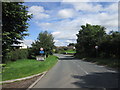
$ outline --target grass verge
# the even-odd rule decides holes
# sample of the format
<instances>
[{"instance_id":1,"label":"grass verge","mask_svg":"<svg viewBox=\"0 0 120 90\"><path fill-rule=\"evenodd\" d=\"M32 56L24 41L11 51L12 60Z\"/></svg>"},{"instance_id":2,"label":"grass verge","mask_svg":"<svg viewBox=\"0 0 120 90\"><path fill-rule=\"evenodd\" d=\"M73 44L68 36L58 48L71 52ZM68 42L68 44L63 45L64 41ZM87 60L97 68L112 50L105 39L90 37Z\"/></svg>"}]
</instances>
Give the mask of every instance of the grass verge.
<instances>
[{"instance_id":1,"label":"grass verge","mask_svg":"<svg viewBox=\"0 0 120 90\"><path fill-rule=\"evenodd\" d=\"M120 68L120 60L116 59L108 58L87 58L83 60L87 61L94 62L99 65L105 65L109 67L116 68Z\"/></svg>"},{"instance_id":2,"label":"grass verge","mask_svg":"<svg viewBox=\"0 0 120 90\"><path fill-rule=\"evenodd\" d=\"M66 50L65 53L68 53L73 54L77 52L73 50L72 50Z\"/></svg>"},{"instance_id":3,"label":"grass verge","mask_svg":"<svg viewBox=\"0 0 120 90\"><path fill-rule=\"evenodd\" d=\"M54 66L57 62L57 57L52 55L53 56L49 56L48 59L47 57L45 61L39 61L32 59L28 59L20 60L13 62L8 63L4 68L2 74L2 81L16 79L25 77L40 73L48 70Z\"/></svg>"}]
</instances>

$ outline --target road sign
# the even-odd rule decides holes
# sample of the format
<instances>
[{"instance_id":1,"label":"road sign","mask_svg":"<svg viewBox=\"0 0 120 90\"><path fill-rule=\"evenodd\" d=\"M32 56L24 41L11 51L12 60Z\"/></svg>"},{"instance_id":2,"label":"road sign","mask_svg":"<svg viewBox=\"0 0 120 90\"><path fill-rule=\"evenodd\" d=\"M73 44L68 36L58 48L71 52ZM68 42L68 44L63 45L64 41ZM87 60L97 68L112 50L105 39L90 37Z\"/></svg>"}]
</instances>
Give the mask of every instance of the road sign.
<instances>
[{"instance_id":1,"label":"road sign","mask_svg":"<svg viewBox=\"0 0 120 90\"><path fill-rule=\"evenodd\" d=\"M44 51L40 51L40 54L44 54Z\"/></svg>"},{"instance_id":2,"label":"road sign","mask_svg":"<svg viewBox=\"0 0 120 90\"><path fill-rule=\"evenodd\" d=\"M43 61L45 60L45 57L41 56L36 56L36 60Z\"/></svg>"},{"instance_id":3,"label":"road sign","mask_svg":"<svg viewBox=\"0 0 120 90\"><path fill-rule=\"evenodd\" d=\"M98 49L98 46L95 46L95 49Z\"/></svg>"},{"instance_id":4,"label":"road sign","mask_svg":"<svg viewBox=\"0 0 120 90\"><path fill-rule=\"evenodd\" d=\"M41 51L43 51L43 48L40 48Z\"/></svg>"}]
</instances>

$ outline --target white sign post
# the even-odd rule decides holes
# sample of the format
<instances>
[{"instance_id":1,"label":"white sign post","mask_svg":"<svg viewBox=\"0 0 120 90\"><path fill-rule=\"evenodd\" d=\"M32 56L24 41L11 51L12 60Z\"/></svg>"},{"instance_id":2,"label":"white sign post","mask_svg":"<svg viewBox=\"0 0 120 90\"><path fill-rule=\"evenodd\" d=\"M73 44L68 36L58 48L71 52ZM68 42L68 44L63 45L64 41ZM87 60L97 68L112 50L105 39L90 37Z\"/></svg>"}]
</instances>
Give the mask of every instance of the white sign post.
<instances>
[{"instance_id":1,"label":"white sign post","mask_svg":"<svg viewBox=\"0 0 120 90\"><path fill-rule=\"evenodd\" d=\"M42 50L44 50L41 46L39 53L42 54L38 56L37 55L36 60L44 61L45 59L44 55L43 57L44 51Z\"/></svg>"},{"instance_id":2,"label":"white sign post","mask_svg":"<svg viewBox=\"0 0 120 90\"><path fill-rule=\"evenodd\" d=\"M95 46L95 49L98 49L98 46Z\"/></svg>"},{"instance_id":3,"label":"white sign post","mask_svg":"<svg viewBox=\"0 0 120 90\"><path fill-rule=\"evenodd\" d=\"M96 58L98 55L98 46L97 45L95 46L96 52Z\"/></svg>"},{"instance_id":4,"label":"white sign post","mask_svg":"<svg viewBox=\"0 0 120 90\"><path fill-rule=\"evenodd\" d=\"M41 51L43 51L43 48L40 48Z\"/></svg>"}]
</instances>

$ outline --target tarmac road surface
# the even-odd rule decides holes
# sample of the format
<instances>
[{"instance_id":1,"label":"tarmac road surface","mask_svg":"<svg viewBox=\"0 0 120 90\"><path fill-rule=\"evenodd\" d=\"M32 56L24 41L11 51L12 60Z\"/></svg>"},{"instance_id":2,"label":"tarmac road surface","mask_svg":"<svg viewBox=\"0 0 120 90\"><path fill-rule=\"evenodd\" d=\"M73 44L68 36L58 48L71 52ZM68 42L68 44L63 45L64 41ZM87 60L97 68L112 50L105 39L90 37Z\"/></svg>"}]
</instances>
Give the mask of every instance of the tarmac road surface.
<instances>
[{"instance_id":1,"label":"tarmac road surface","mask_svg":"<svg viewBox=\"0 0 120 90\"><path fill-rule=\"evenodd\" d=\"M118 88L118 72L112 69L109 69L103 66L97 65L93 63L83 61L79 59L74 59L72 56L68 55L58 54L54 54L59 57L59 60L57 64L50 70L47 73L33 88L97 88L94 90L109 90L105 88ZM84 90L88 90L90 89L86 89Z\"/></svg>"}]
</instances>

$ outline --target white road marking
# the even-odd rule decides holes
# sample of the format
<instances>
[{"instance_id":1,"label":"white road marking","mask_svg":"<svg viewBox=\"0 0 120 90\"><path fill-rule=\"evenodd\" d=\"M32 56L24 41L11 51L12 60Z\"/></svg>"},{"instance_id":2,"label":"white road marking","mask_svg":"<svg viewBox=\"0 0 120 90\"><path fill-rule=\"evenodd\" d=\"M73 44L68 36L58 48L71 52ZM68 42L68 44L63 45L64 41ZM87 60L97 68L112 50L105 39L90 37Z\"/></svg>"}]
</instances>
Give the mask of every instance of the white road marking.
<instances>
[{"instance_id":1,"label":"white road marking","mask_svg":"<svg viewBox=\"0 0 120 90\"><path fill-rule=\"evenodd\" d=\"M86 74L90 74L88 72L81 67L80 66L81 65L76 65L79 67L80 67L80 69Z\"/></svg>"},{"instance_id":2,"label":"white road marking","mask_svg":"<svg viewBox=\"0 0 120 90\"><path fill-rule=\"evenodd\" d=\"M78 64L77 62L72 62L77 64L77 67L81 67L79 68L86 74L90 74L86 71L79 65Z\"/></svg>"},{"instance_id":3,"label":"white road marking","mask_svg":"<svg viewBox=\"0 0 120 90\"><path fill-rule=\"evenodd\" d=\"M117 71L107 70L108 72L112 72L117 73Z\"/></svg>"},{"instance_id":4,"label":"white road marking","mask_svg":"<svg viewBox=\"0 0 120 90\"><path fill-rule=\"evenodd\" d=\"M85 74L90 74L82 68L80 67L82 71L84 71Z\"/></svg>"},{"instance_id":5,"label":"white road marking","mask_svg":"<svg viewBox=\"0 0 120 90\"><path fill-rule=\"evenodd\" d=\"M77 64L77 68L78 67L86 74L90 74L88 72L81 67L78 63L74 61L75 62L72 62ZM93 66L101 68L104 68L106 66L101 66L94 64L93 65ZM109 70L106 71L109 72L117 73L117 71ZM93 71L96 72L101 72L99 71Z\"/></svg>"}]
</instances>

